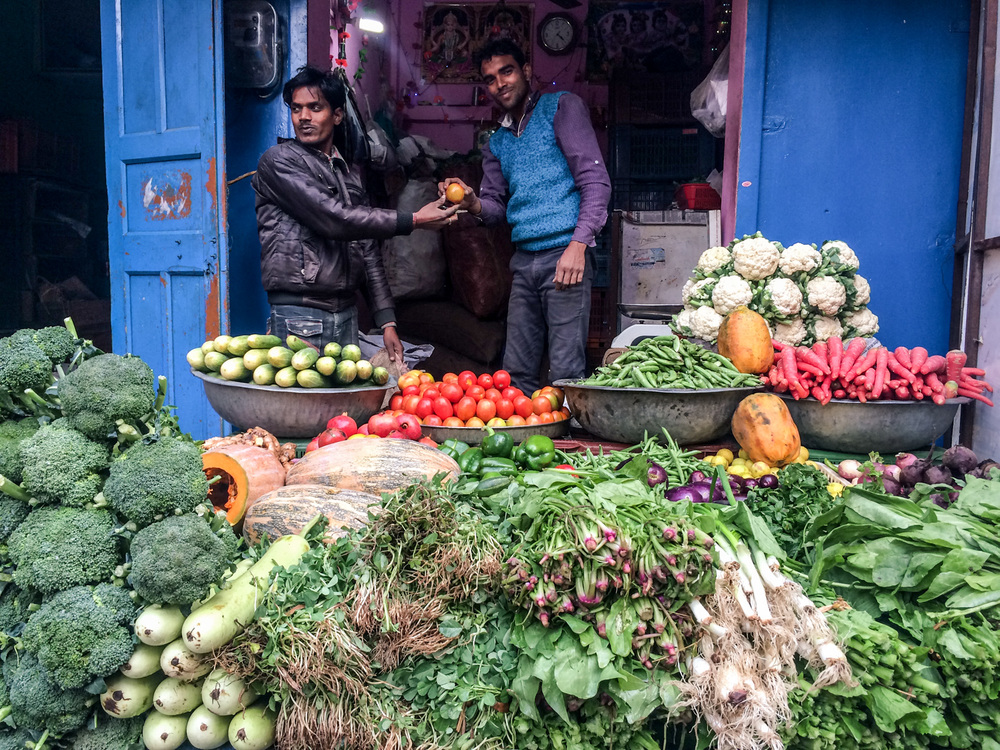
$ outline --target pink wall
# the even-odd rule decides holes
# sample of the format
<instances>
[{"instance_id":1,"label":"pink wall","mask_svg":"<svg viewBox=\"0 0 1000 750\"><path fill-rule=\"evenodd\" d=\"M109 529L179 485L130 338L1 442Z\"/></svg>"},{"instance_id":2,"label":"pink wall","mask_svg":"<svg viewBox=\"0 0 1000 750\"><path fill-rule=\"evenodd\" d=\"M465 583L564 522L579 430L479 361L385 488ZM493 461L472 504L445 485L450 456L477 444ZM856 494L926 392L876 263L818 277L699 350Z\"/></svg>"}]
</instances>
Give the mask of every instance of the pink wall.
<instances>
[{"instance_id":1,"label":"pink wall","mask_svg":"<svg viewBox=\"0 0 1000 750\"><path fill-rule=\"evenodd\" d=\"M418 91L416 106L402 108L405 126L409 133L428 137L439 146L465 153L472 148L476 124L494 122L492 106L471 106L474 84L438 84L420 80L423 34L421 21L424 8L423 0L364 0L354 16L364 13L379 17L387 27L382 35L368 35L367 45L362 45L362 35L353 24L348 25L348 71L352 78L358 66L358 52L364 48L368 57L364 74L356 84L360 106L365 109L364 94L368 95L373 110L388 97L399 101L407 81L414 81ZM606 84L588 85L584 76L586 55L585 4L568 12L548 0L535 0L532 26L534 86L544 91L567 90L578 94L597 114L598 124L606 117L608 96ZM537 25L549 12L567 12L574 16L580 29L580 43L572 54L552 57L537 45ZM597 131L602 144L606 139L606 129L599 125ZM442 105L434 104L436 96L441 98ZM495 3L480 3L492 7ZM478 3L462 3L466 6Z\"/></svg>"}]
</instances>

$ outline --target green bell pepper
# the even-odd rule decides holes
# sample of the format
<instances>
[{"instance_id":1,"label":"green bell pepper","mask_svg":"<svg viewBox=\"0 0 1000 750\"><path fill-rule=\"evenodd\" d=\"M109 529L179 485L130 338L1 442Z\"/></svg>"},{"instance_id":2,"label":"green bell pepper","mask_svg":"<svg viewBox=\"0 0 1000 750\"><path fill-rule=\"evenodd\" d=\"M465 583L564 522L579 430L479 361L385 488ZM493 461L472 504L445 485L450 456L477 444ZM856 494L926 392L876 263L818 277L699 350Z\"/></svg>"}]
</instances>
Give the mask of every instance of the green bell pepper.
<instances>
[{"instance_id":1,"label":"green bell pepper","mask_svg":"<svg viewBox=\"0 0 1000 750\"><path fill-rule=\"evenodd\" d=\"M534 435L522 442L521 446L524 448L527 465L534 470L540 470L552 464L555 459L555 447L553 441L549 437L542 435Z\"/></svg>"},{"instance_id":2,"label":"green bell pepper","mask_svg":"<svg viewBox=\"0 0 1000 750\"><path fill-rule=\"evenodd\" d=\"M494 431L490 426L486 428L487 436L482 440L481 447L485 457L495 457L510 458L513 452L514 446L514 440L508 433L498 432Z\"/></svg>"},{"instance_id":3,"label":"green bell pepper","mask_svg":"<svg viewBox=\"0 0 1000 750\"><path fill-rule=\"evenodd\" d=\"M481 472L481 466L484 458L482 450L476 446L475 448L470 448L463 452L458 459L458 463L463 473L479 475Z\"/></svg>"},{"instance_id":4,"label":"green bell pepper","mask_svg":"<svg viewBox=\"0 0 1000 750\"><path fill-rule=\"evenodd\" d=\"M512 458L519 467L528 468L528 457L527 450L523 442L513 449Z\"/></svg>"},{"instance_id":5,"label":"green bell pepper","mask_svg":"<svg viewBox=\"0 0 1000 750\"><path fill-rule=\"evenodd\" d=\"M513 482L512 477L504 476L492 476L494 477L484 478L478 483L475 489L475 494L481 497L486 497L496 494L505 489Z\"/></svg>"},{"instance_id":6,"label":"green bell pepper","mask_svg":"<svg viewBox=\"0 0 1000 750\"><path fill-rule=\"evenodd\" d=\"M455 439L448 439L441 443L439 450L457 461L462 454L469 449L470 446L466 443Z\"/></svg>"},{"instance_id":7,"label":"green bell pepper","mask_svg":"<svg viewBox=\"0 0 1000 750\"><path fill-rule=\"evenodd\" d=\"M515 476L520 472L514 461L508 458L495 456L487 456L483 458L480 469L484 477L488 473L495 473L502 476Z\"/></svg>"}]
</instances>

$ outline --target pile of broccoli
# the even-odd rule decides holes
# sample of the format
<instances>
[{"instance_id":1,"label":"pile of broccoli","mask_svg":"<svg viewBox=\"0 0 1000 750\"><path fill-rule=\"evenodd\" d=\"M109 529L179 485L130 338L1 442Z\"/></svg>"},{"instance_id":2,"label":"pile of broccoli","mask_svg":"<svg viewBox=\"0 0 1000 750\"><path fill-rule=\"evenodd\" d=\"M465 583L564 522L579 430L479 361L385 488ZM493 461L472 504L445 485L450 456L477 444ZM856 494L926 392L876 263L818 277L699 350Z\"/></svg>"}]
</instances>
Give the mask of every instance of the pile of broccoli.
<instances>
[{"instance_id":1,"label":"pile of broccoli","mask_svg":"<svg viewBox=\"0 0 1000 750\"><path fill-rule=\"evenodd\" d=\"M58 365L71 359L78 348L79 342L74 331L67 327L72 324L67 320L67 326L50 326L37 329L20 329L4 340L10 346L15 348L27 345L37 346L48 358L52 365Z\"/></svg>"},{"instance_id":2,"label":"pile of broccoli","mask_svg":"<svg viewBox=\"0 0 1000 750\"><path fill-rule=\"evenodd\" d=\"M22 488L39 504L60 504L73 507L82 507L93 502L104 484L104 473L110 465L110 446L90 439L74 428L64 418L43 426L20 444L20 454L22 465Z\"/></svg>"},{"instance_id":3,"label":"pile of broccoli","mask_svg":"<svg viewBox=\"0 0 1000 750\"><path fill-rule=\"evenodd\" d=\"M38 420L30 417L18 420L12 419L0 422L0 474L18 485L22 480L23 459L20 454L21 442L32 436L39 428Z\"/></svg>"},{"instance_id":4,"label":"pile of broccoli","mask_svg":"<svg viewBox=\"0 0 1000 750\"><path fill-rule=\"evenodd\" d=\"M142 730L145 716L128 719L109 718L102 716L100 722L94 727L87 726L80 729L73 735L66 750L130 750L134 747L142 747Z\"/></svg>"},{"instance_id":5,"label":"pile of broccoli","mask_svg":"<svg viewBox=\"0 0 1000 750\"><path fill-rule=\"evenodd\" d=\"M136 616L136 606L125 588L103 583L95 586L77 586L54 594L29 616L22 635L23 648L35 656L61 689L83 688L95 679L112 673L128 661L133 651L132 635L128 625Z\"/></svg>"},{"instance_id":6,"label":"pile of broccoli","mask_svg":"<svg viewBox=\"0 0 1000 750\"><path fill-rule=\"evenodd\" d=\"M49 673L34 655L28 652L11 654L4 663L4 679L9 692L10 716L17 728L43 730L59 737L78 729L86 723L97 698L82 689L63 690L53 680Z\"/></svg>"},{"instance_id":7,"label":"pile of broccoli","mask_svg":"<svg viewBox=\"0 0 1000 750\"><path fill-rule=\"evenodd\" d=\"M156 380L150 367L138 357L103 354L87 360L59 380L57 390L63 414L74 428L93 440L115 439L120 422L133 427L147 418L156 410L157 393Z\"/></svg>"}]
</instances>

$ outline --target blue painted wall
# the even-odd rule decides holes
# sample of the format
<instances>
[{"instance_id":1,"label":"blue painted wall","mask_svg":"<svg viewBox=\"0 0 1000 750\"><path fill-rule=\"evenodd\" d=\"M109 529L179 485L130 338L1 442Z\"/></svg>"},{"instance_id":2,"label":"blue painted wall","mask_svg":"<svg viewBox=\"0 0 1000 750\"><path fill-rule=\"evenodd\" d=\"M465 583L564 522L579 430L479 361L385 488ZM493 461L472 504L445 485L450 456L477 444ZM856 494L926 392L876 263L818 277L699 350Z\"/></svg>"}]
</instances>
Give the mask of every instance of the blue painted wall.
<instances>
[{"instance_id":1,"label":"blue painted wall","mask_svg":"<svg viewBox=\"0 0 1000 750\"><path fill-rule=\"evenodd\" d=\"M735 236L757 231L784 244L842 239L855 249L861 261L860 273L872 283L872 309L881 319L880 341L890 346L921 344L936 352L947 350L953 249L961 152L970 9L968 0L839 0L823 3L803 3L798 0L749 0L746 66Z\"/></svg>"},{"instance_id":2,"label":"blue painted wall","mask_svg":"<svg viewBox=\"0 0 1000 750\"><path fill-rule=\"evenodd\" d=\"M269 311L260 276L260 246L257 233L253 190L248 177L228 187L228 217L230 248L230 330L237 333L264 332ZM254 91L226 87L226 140L227 176L229 180L255 170L260 155L281 137L293 137L288 110L280 96L280 89L264 100ZM283 21L285 52L283 82L306 61L306 0L271 0Z\"/></svg>"}]
</instances>

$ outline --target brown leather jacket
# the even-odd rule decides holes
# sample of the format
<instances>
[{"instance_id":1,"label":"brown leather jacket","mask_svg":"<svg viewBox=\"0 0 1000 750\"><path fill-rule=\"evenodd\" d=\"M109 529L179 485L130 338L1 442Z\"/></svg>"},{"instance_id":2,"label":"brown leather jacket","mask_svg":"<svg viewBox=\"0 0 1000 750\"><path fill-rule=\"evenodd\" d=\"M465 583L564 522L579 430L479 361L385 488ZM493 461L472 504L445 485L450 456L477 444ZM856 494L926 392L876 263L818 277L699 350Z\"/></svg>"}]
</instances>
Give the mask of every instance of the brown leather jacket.
<instances>
[{"instance_id":1,"label":"brown leather jacket","mask_svg":"<svg viewBox=\"0 0 1000 750\"><path fill-rule=\"evenodd\" d=\"M260 159L252 184L256 194L256 215L261 248L262 282L270 304L296 304L337 312L353 305L358 289L366 293L375 323L379 325L395 318L393 302L377 241L408 233L413 229L412 213L368 207L359 168L348 165L339 155L330 157L295 140L285 140L267 150Z\"/></svg>"}]
</instances>

